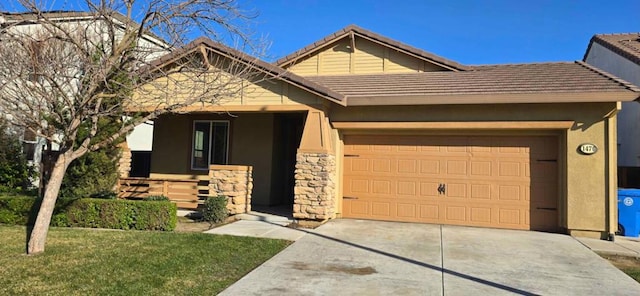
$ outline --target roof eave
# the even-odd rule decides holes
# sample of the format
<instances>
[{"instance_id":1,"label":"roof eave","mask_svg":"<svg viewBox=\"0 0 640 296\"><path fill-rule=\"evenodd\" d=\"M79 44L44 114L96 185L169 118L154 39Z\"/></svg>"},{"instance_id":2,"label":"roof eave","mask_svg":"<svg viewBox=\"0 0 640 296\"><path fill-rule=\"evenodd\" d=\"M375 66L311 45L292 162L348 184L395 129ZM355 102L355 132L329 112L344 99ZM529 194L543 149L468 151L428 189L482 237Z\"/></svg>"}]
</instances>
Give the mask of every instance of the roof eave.
<instances>
[{"instance_id":1,"label":"roof eave","mask_svg":"<svg viewBox=\"0 0 640 296\"><path fill-rule=\"evenodd\" d=\"M391 95L369 96L347 96L346 100L347 106L374 106L407 105L443 105L450 104L454 105L461 104L512 104L535 103L588 103L611 102L628 102L640 99L640 95L637 92L629 91L607 92L541 92L519 93L495 93L461 94L441 94Z\"/></svg>"}]
</instances>

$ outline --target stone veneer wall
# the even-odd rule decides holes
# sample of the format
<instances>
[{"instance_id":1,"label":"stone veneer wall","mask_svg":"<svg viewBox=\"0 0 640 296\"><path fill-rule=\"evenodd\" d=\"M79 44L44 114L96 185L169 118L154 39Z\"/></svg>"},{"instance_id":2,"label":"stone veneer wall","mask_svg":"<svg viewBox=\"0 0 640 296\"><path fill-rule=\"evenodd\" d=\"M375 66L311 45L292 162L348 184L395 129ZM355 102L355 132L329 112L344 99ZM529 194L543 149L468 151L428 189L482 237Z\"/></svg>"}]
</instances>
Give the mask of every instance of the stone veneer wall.
<instances>
[{"instance_id":1,"label":"stone veneer wall","mask_svg":"<svg viewBox=\"0 0 640 296\"><path fill-rule=\"evenodd\" d=\"M294 201L293 210L293 218L313 220L324 220L334 218L336 210L335 199L335 195L336 161L335 156L327 153L309 153L299 152L297 155L297 161L295 173Z\"/></svg>"},{"instance_id":2,"label":"stone veneer wall","mask_svg":"<svg viewBox=\"0 0 640 296\"><path fill-rule=\"evenodd\" d=\"M119 145L121 151L120 153L120 157L118 161L118 166L119 176L122 178L128 178L131 170L132 154L132 153L128 146L126 142L123 143Z\"/></svg>"},{"instance_id":3,"label":"stone veneer wall","mask_svg":"<svg viewBox=\"0 0 640 296\"><path fill-rule=\"evenodd\" d=\"M211 165L209 171L209 196L226 196L228 200L227 207L230 215L233 215L250 212L251 208L251 197L253 185L252 172L252 166L227 165Z\"/></svg>"}]
</instances>

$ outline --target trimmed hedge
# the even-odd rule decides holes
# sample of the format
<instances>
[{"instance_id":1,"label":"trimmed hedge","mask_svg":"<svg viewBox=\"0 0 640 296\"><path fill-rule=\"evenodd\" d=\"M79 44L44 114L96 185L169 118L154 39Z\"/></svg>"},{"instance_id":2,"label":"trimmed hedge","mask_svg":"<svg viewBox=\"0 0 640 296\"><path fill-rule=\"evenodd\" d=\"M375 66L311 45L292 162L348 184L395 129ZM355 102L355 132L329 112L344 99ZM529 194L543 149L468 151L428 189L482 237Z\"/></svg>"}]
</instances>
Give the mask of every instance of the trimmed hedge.
<instances>
[{"instance_id":1,"label":"trimmed hedge","mask_svg":"<svg viewBox=\"0 0 640 296\"><path fill-rule=\"evenodd\" d=\"M56 203L50 226L69 227L108 228L113 229L159 230L170 231L175 229L177 221L177 208L175 204L169 202L155 201L136 201L87 198L73 200L59 199ZM0 223L19 225L26 225L34 222L38 207L33 205L40 199L28 197L0 197Z\"/></svg>"}]
</instances>

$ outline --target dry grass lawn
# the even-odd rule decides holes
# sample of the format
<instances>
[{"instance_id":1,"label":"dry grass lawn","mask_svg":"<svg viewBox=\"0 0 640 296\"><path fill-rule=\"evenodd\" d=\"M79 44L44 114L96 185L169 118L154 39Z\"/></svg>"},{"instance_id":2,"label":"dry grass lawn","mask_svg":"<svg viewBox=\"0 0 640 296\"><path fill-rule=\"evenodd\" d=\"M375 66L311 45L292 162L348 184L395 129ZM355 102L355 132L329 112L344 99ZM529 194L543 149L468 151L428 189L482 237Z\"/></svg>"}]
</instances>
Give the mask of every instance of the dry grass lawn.
<instances>
[{"instance_id":1,"label":"dry grass lawn","mask_svg":"<svg viewBox=\"0 0 640 296\"><path fill-rule=\"evenodd\" d=\"M632 257L621 256L601 255L602 257L606 259L615 266L619 269L624 272L638 282L640 282L640 259Z\"/></svg>"}]
</instances>

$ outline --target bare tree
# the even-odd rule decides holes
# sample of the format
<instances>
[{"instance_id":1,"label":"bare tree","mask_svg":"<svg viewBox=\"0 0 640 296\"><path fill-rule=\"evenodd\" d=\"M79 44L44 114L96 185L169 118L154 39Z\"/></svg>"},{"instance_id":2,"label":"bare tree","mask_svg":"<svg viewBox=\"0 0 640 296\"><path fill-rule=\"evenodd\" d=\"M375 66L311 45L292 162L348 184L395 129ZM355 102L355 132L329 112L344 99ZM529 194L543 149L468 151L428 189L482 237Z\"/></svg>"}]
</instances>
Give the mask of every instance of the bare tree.
<instances>
[{"instance_id":1,"label":"bare tree","mask_svg":"<svg viewBox=\"0 0 640 296\"><path fill-rule=\"evenodd\" d=\"M193 105L214 104L231 97L242 89L242 81L252 75L245 59L241 62L212 54L201 48L183 48L189 35L197 32L218 41L236 42L251 49L260 48L249 37L246 25L253 15L241 10L235 0L85 0L82 13L47 12L43 9L51 6L51 1L35 0L16 0L27 12L6 14L0 28L0 112L15 124L59 145L59 156L52 167L39 212L27 244L27 254L43 253L53 210L64 175L70 163L81 156L111 144L123 137L137 125L167 113L188 112ZM190 51L201 54L179 55L175 59L151 62L175 48L185 52ZM116 119L118 126L117 131L105 133L99 122L104 118Z\"/></svg>"}]
</instances>

